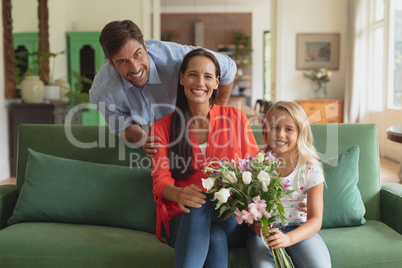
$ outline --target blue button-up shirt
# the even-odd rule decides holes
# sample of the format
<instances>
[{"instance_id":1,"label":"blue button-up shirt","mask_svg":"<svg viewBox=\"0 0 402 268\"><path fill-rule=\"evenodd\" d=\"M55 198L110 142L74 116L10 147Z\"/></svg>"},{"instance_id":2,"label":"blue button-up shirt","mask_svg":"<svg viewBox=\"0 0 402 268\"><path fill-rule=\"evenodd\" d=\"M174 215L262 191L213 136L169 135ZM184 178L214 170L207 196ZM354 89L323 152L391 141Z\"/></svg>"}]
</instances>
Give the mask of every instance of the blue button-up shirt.
<instances>
[{"instance_id":1,"label":"blue button-up shirt","mask_svg":"<svg viewBox=\"0 0 402 268\"><path fill-rule=\"evenodd\" d=\"M150 61L149 78L148 82L145 86L140 88L134 86L128 81L119 75L117 71L106 60L103 64L99 72L95 77L93 84L89 92L91 102L103 115L108 124L111 131L116 134L120 134L124 129L133 124L146 125L156 120L173 112L175 107L180 66L185 55L190 51L198 47L190 46L186 46L174 43L154 40L147 40L148 56ZM220 53L209 51L214 54L220 64L221 72L220 84L227 85L233 81L237 71L235 62L227 56Z\"/></svg>"}]
</instances>

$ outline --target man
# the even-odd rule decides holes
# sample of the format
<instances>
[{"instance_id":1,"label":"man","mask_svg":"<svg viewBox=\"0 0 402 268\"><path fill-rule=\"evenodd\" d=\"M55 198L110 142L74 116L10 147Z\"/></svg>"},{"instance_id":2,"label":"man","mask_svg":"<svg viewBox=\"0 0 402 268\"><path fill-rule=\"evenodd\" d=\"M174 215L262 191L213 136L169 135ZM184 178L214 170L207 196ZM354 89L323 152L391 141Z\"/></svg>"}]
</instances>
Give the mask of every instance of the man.
<instances>
[{"instance_id":1,"label":"man","mask_svg":"<svg viewBox=\"0 0 402 268\"><path fill-rule=\"evenodd\" d=\"M144 41L142 33L138 26L129 20L111 22L104 27L100 36L100 42L107 59L96 76L89 92L91 101L103 115L108 124L111 131L130 142L141 146L150 158L155 153L158 146L159 137L153 137L149 135L149 131L154 121L173 112L175 106L177 86L181 62L186 54L197 47L180 45L175 43L152 40ZM235 62L225 55L211 51L219 61L221 69L221 76L216 98L216 104L225 105L230 95L235 75L237 70ZM147 133L142 129L141 125L148 125Z\"/></svg>"}]
</instances>

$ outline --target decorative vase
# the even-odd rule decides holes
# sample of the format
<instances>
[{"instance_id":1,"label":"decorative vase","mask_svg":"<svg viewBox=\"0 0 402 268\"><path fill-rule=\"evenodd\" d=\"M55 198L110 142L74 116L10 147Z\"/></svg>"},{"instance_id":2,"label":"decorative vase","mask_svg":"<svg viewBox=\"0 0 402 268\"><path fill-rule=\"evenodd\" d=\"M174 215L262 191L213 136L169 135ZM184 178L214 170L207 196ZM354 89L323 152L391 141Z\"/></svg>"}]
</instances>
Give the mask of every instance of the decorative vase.
<instances>
[{"instance_id":1,"label":"decorative vase","mask_svg":"<svg viewBox=\"0 0 402 268\"><path fill-rule=\"evenodd\" d=\"M44 99L44 83L40 80L39 76L26 76L24 80L21 83L21 97L23 102L26 103L42 103Z\"/></svg>"},{"instance_id":2,"label":"decorative vase","mask_svg":"<svg viewBox=\"0 0 402 268\"><path fill-rule=\"evenodd\" d=\"M60 99L60 86L58 85L46 85L45 87L44 85L45 95L45 99L51 101L59 101Z\"/></svg>"},{"instance_id":3,"label":"decorative vase","mask_svg":"<svg viewBox=\"0 0 402 268\"><path fill-rule=\"evenodd\" d=\"M328 85L324 82L320 82L318 87L315 89L314 93L314 97L318 99L322 99L327 98L328 95L326 86Z\"/></svg>"}]
</instances>

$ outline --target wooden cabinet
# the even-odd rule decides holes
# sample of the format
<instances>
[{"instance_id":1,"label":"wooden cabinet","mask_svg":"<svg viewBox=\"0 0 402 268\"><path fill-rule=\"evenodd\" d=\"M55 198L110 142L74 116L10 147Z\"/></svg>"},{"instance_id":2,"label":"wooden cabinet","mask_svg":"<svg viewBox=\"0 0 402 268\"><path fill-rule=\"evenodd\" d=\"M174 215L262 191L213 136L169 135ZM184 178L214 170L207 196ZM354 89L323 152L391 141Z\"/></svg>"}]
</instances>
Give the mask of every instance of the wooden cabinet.
<instances>
[{"instance_id":1,"label":"wooden cabinet","mask_svg":"<svg viewBox=\"0 0 402 268\"><path fill-rule=\"evenodd\" d=\"M296 102L301 105L308 117L310 124L317 124L340 123L344 122L344 99L308 99L306 100L297 100Z\"/></svg>"},{"instance_id":2,"label":"wooden cabinet","mask_svg":"<svg viewBox=\"0 0 402 268\"><path fill-rule=\"evenodd\" d=\"M80 75L85 76L93 81L95 75L99 70L106 59L99 41L100 32L67 32L68 52L69 74L72 91L76 90L75 89L76 78L72 74L73 71ZM84 87L84 92L90 89Z\"/></svg>"},{"instance_id":3,"label":"wooden cabinet","mask_svg":"<svg viewBox=\"0 0 402 268\"><path fill-rule=\"evenodd\" d=\"M11 176L16 177L17 150L18 126L21 124L64 124L65 120L70 108L69 104L62 103L48 104L40 104L17 103L9 105L9 123L10 145L11 172ZM77 112L71 119L71 124L81 124L81 112Z\"/></svg>"},{"instance_id":4,"label":"wooden cabinet","mask_svg":"<svg viewBox=\"0 0 402 268\"><path fill-rule=\"evenodd\" d=\"M67 32L68 50L69 73L71 89L74 93L76 86L77 79L72 74L73 71L79 75L84 76L92 80L94 79L95 75L100 69L106 58L99 41L100 32ZM103 120L103 116L95 109L91 108L82 112L82 124L87 125L104 125L107 123ZM83 87L82 92L88 92L90 88L90 84L84 84Z\"/></svg>"}]
</instances>

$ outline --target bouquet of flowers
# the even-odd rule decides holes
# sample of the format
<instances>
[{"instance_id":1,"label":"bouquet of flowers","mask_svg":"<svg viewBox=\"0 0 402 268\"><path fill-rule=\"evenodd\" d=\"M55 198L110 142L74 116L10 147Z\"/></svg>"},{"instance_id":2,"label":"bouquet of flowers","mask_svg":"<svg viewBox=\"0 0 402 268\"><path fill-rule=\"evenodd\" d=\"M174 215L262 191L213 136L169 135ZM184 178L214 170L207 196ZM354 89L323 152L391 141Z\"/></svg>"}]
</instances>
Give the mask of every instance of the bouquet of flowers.
<instances>
[{"instance_id":1,"label":"bouquet of flowers","mask_svg":"<svg viewBox=\"0 0 402 268\"><path fill-rule=\"evenodd\" d=\"M332 76L332 72L328 70L325 68L318 68L313 70L308 73L303 73L304 77L311 79L313 82L317 82L318 84L318 86L316 90L315 91L316 93L322 89L325 96L327 95L326 86L327 83L330 82Z\"/></svg>"},{"instance_id":2,"label":"bouquet of flowers","mask_svg":"<svg viewBox=\"0 0 402 268\"><path fill-rule=\"evenodd\" d=\"M284 208L280 201L281 197L294 191L289 189L290 185L289 180L281 180L282 173L278 174L274 171L285 163L281 162L269 152L265 154L262 150L257 156L230 162L223 160L210 162L205 164L204 173L210 172L208 179L202 179L202 185L209 192L214 192L214 201L217 201L216 209L220 209L220 215L224 214L223 221L235 214L236 220L240 225L244 222L251 224L255 222L261 222L265 229L266 234L269 234L268 226L279 219L284 223L286 220ZM278 249L271 249L274 260L277 267L294 267L293 263L283 247ZM263 229L261 229L261 238L268 249L269 248L264 238Z\"/></svg>"}]
</instances>

